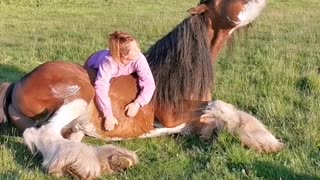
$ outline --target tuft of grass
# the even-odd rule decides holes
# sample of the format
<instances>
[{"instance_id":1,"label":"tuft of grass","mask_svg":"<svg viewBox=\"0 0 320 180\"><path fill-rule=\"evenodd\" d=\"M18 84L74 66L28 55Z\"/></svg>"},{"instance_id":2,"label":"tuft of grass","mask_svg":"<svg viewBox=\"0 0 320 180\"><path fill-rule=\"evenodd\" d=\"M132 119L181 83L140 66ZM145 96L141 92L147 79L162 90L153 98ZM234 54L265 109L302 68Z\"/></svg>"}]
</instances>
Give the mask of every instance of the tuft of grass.
<instances>
[{"instance_id":1,"label":"tuft of grass","mask_svg":"<svg viewBox=\"0 0 320 180\"><path fill-rule=\"evenodd\" d=\"M213 141L202 141L196 135L162 137L151 139L139 139L113 143L137 151L141 161L140 165L123 173L111 176L106 176L101 179L298 179L320 179L320 127L319 123L320 111L320 55L319 51L320 37L320 13L318 0L268 0L268 6L249 31L245 31L236 36L233 48L222 53L216 65L216 86L213 92L215 98L234 104L239 108L255 115L277 136L283 140L286 145L284 150L277 154L261 154L241 147L238 139L226 133L222 133ZM160 0L149 1L143 0L119 1L115 0L53 0L49 1L39 0L0 0L0 82L9 81L13 82L42 63L52 60L63 60L82 64L90 54L106 47L106 39L108 34L116 30L128 31L137 37L144 51L169 31L184 18L189 15L185 11L199 2L195 0ZM23 144L21 134L8 124L0 128L0 179L53 179L41 167L41 157L32 155ZM100 146L107 142L86 137L85 142L94 146Z\"/></svg>"}]
</instances>

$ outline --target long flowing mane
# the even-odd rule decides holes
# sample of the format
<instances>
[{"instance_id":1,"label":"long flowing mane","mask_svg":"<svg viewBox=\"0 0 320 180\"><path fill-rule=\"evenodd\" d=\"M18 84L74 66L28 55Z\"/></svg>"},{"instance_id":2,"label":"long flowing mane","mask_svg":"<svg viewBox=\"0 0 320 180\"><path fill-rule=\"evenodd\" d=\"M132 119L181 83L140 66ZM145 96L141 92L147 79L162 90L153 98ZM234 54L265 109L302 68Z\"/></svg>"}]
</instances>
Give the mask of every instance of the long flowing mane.
<instances>
[{"instance_id":1,"label":"long flowing mane","mask_svg":"<svg viewBox=\"0 0 320 180\"><path fill-rule=\"evenodd\" d=\"M157 104L161 107L166 107L166 109L174 110L177 112L183 112L183 106L186 101L192 99L199 100L204 97L207 96L213 85L213 68L209 46L207 33L208 29L209 19L205 14L201 14L191 16L185 19L163 38L155 43L147 52L146 55L148 61L156 82L156 88L154 97Z\"/></svg>"}]
</instances>

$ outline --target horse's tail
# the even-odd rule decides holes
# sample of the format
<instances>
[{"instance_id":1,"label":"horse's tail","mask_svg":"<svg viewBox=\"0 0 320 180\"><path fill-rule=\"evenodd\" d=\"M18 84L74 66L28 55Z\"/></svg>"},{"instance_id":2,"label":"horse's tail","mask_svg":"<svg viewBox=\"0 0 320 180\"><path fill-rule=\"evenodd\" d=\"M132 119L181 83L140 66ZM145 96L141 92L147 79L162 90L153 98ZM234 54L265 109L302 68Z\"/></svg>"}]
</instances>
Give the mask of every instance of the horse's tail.
<instances>
[{"instance_id":1,"label":"horse's tail","mask_svg":"<svg viewBox=\"0 0 320 180\"><path fill-rule=\"evenodd\" d=\"M252 148L260 152L267 152L267 153L280 151L283 147L283 143L282 143L271 134L261 122L251 115L245 112L241 111L237 109L232 105L219 100L217 100L210 103L207 107L205 111L206 114L202 116L202 121L208 123L208 126L213 126L218 129L225 127L228 131L234 135L239 135L242 145Z\"/></svg>"},{"instance_id":2,"label":"horse's tail","mask_svg":"<svg viewBox=\"0 0 320 180\"><path fill-rule=\"evenodd\" d=\"M8 116L8 107L11 102L11 97L14 85L13 83L2 83L0 86L0 124L2 124L8 121L9 117Z\"/></svg>"}]
</instances>

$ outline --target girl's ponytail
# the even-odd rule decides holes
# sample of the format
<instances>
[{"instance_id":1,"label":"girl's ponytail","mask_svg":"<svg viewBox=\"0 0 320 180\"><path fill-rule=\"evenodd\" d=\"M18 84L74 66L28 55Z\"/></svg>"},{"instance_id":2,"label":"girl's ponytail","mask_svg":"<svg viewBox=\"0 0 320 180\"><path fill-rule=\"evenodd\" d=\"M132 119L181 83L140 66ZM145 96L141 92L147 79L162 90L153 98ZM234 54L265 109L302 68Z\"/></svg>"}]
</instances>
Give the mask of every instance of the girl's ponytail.
<instances>
[{"instance_id":1,"label":"girl's ponytail","mask_svg":"<svg viewBox=\"0 0 320 180\"><path fill-rule=\"evenodd\" d=\"M112 58L116 61L120 61L120 41L119 36L117 31L115 32L111 34L110 33L109 42L109 47Z\"/></svg>"}]
</instances>

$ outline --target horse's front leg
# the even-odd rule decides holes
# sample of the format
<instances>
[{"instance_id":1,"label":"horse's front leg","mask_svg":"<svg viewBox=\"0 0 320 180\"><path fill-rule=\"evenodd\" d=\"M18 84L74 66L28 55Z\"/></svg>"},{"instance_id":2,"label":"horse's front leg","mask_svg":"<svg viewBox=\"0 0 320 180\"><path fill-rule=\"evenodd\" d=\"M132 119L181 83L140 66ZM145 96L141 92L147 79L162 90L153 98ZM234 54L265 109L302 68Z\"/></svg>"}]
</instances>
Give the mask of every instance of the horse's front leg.
<instances>
[{"instance_id":1,"label":"horse's front leg","mask_svg":"<svg viewBox=\"0 0 320 180\"><path fill-rule=\"evenodd\" d=\"M257 119L253 116L243 111L239 110L232 105L219 100L215 100L210 103L209 104L204 112L206 113L202 117L205 121L214 125L218 125L220 124L219 128L224 127L232 134L239 136L242 144L246 146L254 149L260 152L276 152L280 151L283 147L283 143L282 143L270 132L268 130L264 125L264 124Z\"/></svg>"}]
</instances>

